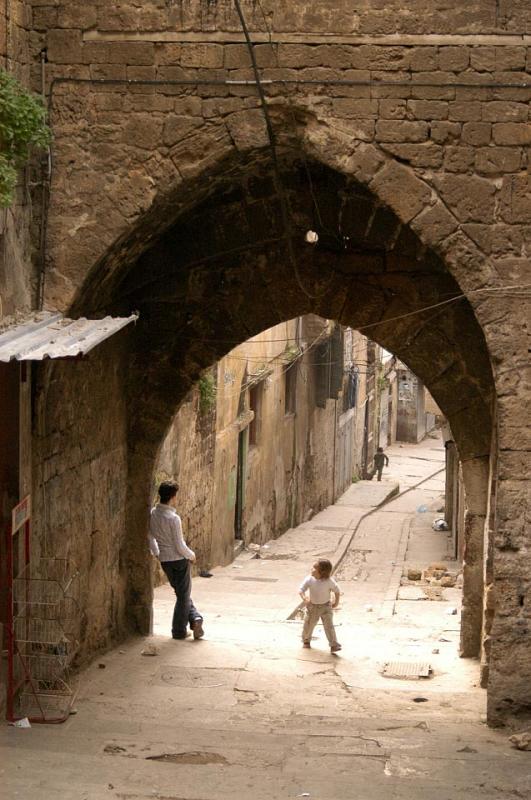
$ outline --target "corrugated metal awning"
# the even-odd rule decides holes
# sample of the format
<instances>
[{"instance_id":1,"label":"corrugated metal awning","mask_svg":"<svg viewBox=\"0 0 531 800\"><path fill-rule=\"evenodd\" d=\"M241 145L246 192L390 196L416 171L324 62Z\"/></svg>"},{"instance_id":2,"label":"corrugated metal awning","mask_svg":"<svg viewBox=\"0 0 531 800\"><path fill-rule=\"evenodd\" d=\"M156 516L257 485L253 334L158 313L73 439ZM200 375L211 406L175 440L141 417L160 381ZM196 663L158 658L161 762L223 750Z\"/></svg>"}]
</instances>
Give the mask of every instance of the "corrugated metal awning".
<instances>
[{"instance_id":1,"label":"corrugated metal awning","mask_svg":"<svg viewBox=\"0 0 531 800\"><path fill-rule=\"evenodd\" d=\"M90 319L82 318L75 320L67 319L60 313L40 312L10 326L0 333L0 362L8 362L13 360L24 361L42 360L46 358L56 359L81 357L139 317L137 313L127 317L106 317L102 319Z\"/></svg>"}]
</instances>

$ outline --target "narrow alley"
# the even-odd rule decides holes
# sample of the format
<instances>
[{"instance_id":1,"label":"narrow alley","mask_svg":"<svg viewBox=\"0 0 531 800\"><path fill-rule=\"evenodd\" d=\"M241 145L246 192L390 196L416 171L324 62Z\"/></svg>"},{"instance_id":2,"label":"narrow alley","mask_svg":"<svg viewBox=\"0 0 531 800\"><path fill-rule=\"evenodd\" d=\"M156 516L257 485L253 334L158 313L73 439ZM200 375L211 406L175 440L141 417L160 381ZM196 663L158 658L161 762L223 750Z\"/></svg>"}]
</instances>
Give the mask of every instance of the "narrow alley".
<instances>
[{"instance_id":1,"label":"narrow alley","mask_svg":"<svg viewBox=\"0 0 531 800\"><path fill-rule=\"evenodd\" d=\"M437 435L416 445L396 444L388 449L390 463L381 482L357 481L330 507L256 551L244 550L230 566L214 568L212 578L194 578L193 598L205 617L205 639L175 642L168 636L174 597L168 584L155 591L153 637L132 639L98 659L80 677L75 712L63 726L2 729L2 761L1 778L6 797L76 800L130 799L189 800L240 798L263 800L305 797L321 800L436 797L440 800L522 798L531 796L529 756L510 747L507 734L485 726L485 691L479 687L479 661L458 658L460 585L444 587L406 578L442 562L452 577L460 570L451 553L449 533L433 529L443 498L445 452ZM317 557L331 558L343 594L335 619L342 652L331 656L320 625L309 650L302 649L297 588ZM428 671L429 677L415 679L383 676L383 668Z\"/></svg>"}]
</instances>

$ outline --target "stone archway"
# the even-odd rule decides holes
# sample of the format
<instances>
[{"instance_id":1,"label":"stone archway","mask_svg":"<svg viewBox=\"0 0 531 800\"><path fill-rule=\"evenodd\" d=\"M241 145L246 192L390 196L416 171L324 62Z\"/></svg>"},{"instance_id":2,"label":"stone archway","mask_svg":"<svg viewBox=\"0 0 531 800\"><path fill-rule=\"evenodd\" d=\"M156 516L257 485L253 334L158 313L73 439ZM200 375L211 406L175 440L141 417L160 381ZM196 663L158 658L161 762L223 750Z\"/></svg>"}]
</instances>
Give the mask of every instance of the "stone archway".
<instances>
[{"instance_id":1,"label":"stone archway","mask_svg":"<svg viewBox=\"0 0 531 800\"><path fill-rule=\"evenodd\" d=\"M372 147L359 146L342 158L343 174L317 161L295 158L286 150L282 177L294 222L290 232L297 251L297 267L291 263L286 246L286 234L266 151L258 150L252 163L224 162L213 177L216 192L197 191L196 196L205 198L183 214L133 264L121 254L130 252L126 246L110 254L106 264L91 276L80 309L141 309L141 319L133 348L135 369L130 398L130 496L148 478L160 442L178 403L203 370L236 343L282 320L311 311L362 329L409 364L430 389L449 419L462 456L466 485L474 488L474 504L469 508L465 600L462 650L465 655L478 655L480 645L483 585L483 533L488 493L488 466L492 431L493 389L488 355L481 330L467 300L448 301L462 294L459 285L433 247L427 246L414 229L427 230L438 245L458 226L427 186L402 165L383 159ZM135 620L145 631L150 600L145 596L148 585L140 521L146 512L146 496L141 492L131 504L130 530L139 529L127 551ZM344 141L331 143L318 134L329 163ZM320 239L316 247L304 243L304 232L310 227L317 228ZM148 394L139 396L136 386L150 386ZM317 134L308 128L309 150ZM133 250L141 237L136 231ZM453 248L464 245L458 238Z\"/></svg>"},{"instance_id":2,"label":"stone archway","mask_svg":"<svg viewBox=\"0 0 531 800\"><path fill-rule=\"evenodd\" d=\"M255 110L242 113L241 129L248 134L215 152L220 158L194 162L192 147L189 179L168 187L139 220L131 234L120 236L97 263L74 301L74 311L140 309L143 316L129 354L129 466L128 543L123 549L129 587L128 615L145 631L149 606L143 541L148 477L162 436L179 401L202 370L231 347L222 345L225 338L233 343L296 314L312 311L361 329L371 324L371 336L401 357L421 377L447 415L460 450L469 497L474 499L469 506L463 652L468 655L478 654L482 619L484 525L487 511L489 460L491 454L494 396L490 359L497 351L488 330L496 324L496 306L477 290L500 287L501 280L442 196L460 190L450 182L439 193L436 178L430 179L356 137L355 123L337 126L307 114L295 140L290 132L282 143L282 168L295 221L293 233L300 245L296 272L285 253L286 232L280 223L261 118ZM319 227L320 245L312 249L301 245L306 227ZM322 221L316 226L315 202L311 199L318 185ZM445 303L465 291L467 299ZM313 190L308 186L308 170L312 171ZM241 208L248 214L242 229ZM137 387L150 387L143 397ZM417 309L436 306L419 315Z\"/></svg>"}]
</instances>

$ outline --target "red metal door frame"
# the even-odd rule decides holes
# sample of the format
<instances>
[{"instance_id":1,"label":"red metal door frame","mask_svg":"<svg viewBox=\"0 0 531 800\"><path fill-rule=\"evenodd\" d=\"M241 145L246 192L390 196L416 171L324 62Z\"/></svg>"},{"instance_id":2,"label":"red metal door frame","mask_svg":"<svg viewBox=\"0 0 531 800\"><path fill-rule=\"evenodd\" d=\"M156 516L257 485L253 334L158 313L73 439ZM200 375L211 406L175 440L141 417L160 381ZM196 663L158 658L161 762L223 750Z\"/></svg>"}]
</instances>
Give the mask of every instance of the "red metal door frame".
<instances>
[{"instance_id":1,"label":"red metal door frame","mask_svg":"<svg viewBox=\"0 0 531 800\"><path fill-rule=\"evenodd\" d=\"M30 562L31 510L31 500L29 494L12 510L11 521L6 530L6 586L7 604L6 627L6 639L8 658L6 712L6 717L9 722L15 722L15 702L16 694L25 683L31 680L23 655L20 651L17 643L14 622L15 617L14 610L14 587L16 579L28 570ZM24 563L22 568L18 568L17 576L14 572L14 542L23 528L24 544ZM17 657L20 659L23 675L18 679L15 673L15 666ZM17 548L21 544L17 542Z\"/></svg>"}]
</instances>

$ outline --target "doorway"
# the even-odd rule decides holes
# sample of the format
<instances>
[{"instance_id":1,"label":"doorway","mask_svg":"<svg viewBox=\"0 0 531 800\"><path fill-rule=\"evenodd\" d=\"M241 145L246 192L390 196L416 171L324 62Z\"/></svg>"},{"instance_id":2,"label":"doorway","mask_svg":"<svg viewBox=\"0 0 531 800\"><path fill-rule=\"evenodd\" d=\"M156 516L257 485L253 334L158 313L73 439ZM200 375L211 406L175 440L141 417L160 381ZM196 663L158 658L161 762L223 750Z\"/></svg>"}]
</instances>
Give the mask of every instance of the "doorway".
<instances>
[{"instance_id":1,"label":"doorway","mask_svg":"<svg viewBox=\"0 0 531 800\"><path fill-rule=\"evenodd\" d=\"M238 542L243 539L243 511L245 503L245 474L246 452L246 444L248 429L239 432L238 441L237 470L236 479L236 496L235 509L234 530L235 538Z\"/></svg>"}]
</instances>

